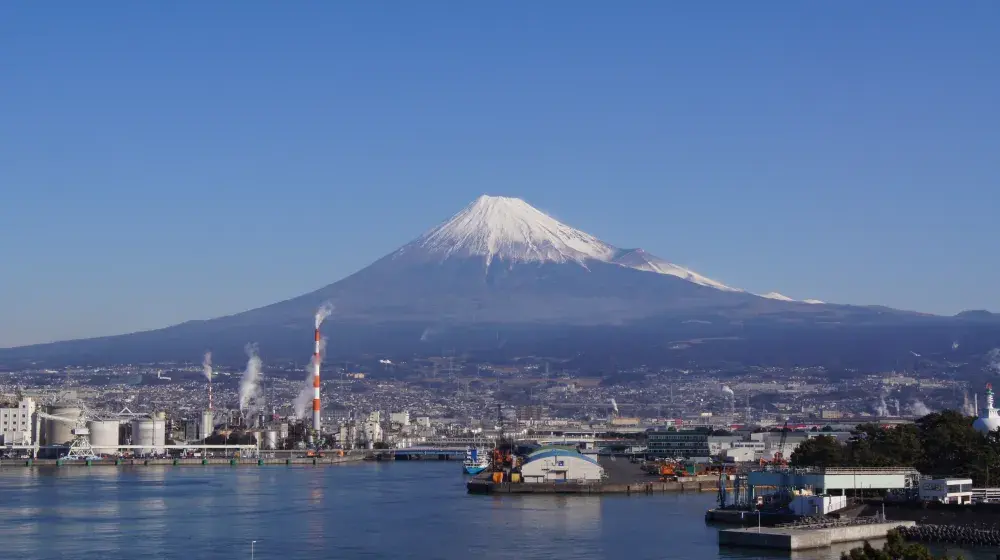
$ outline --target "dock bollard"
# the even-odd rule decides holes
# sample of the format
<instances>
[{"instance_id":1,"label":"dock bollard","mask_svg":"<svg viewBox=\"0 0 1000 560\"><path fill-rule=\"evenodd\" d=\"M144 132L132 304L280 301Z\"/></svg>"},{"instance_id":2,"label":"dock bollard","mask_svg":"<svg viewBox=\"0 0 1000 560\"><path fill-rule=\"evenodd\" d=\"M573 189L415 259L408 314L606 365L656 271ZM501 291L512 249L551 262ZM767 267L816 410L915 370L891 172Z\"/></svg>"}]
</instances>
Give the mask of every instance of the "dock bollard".
<instances>
[{"instance_id":1,"label":"dock bollard","mask_svg":"<svg viewBox=\"0 0 1000 560\"><path fill-rule=\"evenodd\" d=\"M61 466L63 465L63 461L62 459L58 459L56 462L56 466Z\"/></svg>"},{"instance_id":2,"label":"dock bollard","mask_svg":"<svg viewBox=\"0 0 1000 560\"><path fill-rule=\"evenodd\" d=\"M259 466L263 466L264 464L264 460L262 459L258 459L257 464Z\"/></svg>"},{"instance_id":3,"label":"dock bollard","mask_svg":"<svg viewBox=\"0 0 1000 560\"><path fill-rule=\"evenodd\" d=\"M237 464L237 459L234 458L230 460L230 465L232 466L236 466Z\"/></svg>"},{"instance_id":4,"label":"dock bollard","mask_svg":"<svg viewBox=\"0 0 1000 560\"><path fill-rule=\"evenodd\" d=\"M202 465L206 465L208 464L208 460L207 458L203 458L201 462Z\"/></svg>"},{"instance_id":5,"label":"dock bollard","mask_svg":"<svg viewBox=\"0 0 1000 560\"><path fill-rule=\"evenodd\" d=\"M291 460L290 458L286 458L285 463L287 465L291 465Z\"/></svg>"},{"instance_id":6,"label":"dock bollard","mask_svg":"<svg viewBox=\"0 0 1000 560\"><path fill-rule=\"evenodd\" d=\"M313 458L312 463L314 466L317 465L317 459L315 458Z\"/></svg>"},{"instance_id":7,"label":"dock bollard","mask_svg":"<svg viewBox=\"0 0 1000 560\"><path fill-rule=\"evenodd\" d=\"M28 459L26 462L26 466L30 467L33 466L33 459Z\"/></svg>"},{"instance_id":8,"label":"dock bollard","mask_svg":"<svg viewBox=\"0 0 1000 560\"><path fill-rule=\"evenodd\" d=\"M173 466L177 466L179 464L179 460L175 458L172 462Z\"/></svg>"},{"instance_id":9,"label":"dock bollard","mask_svg":"<svg viewBox=\"0 0 1000 560\"><path fill-rule=\"evenodd\" d=\"M122 461L121 458L116 458L115 463L116 466L118 466L122 465Z\"/></svg>"},{"instance_id":10,"label":"dock bollard","mask_svg":"<svg viewBox=\"0 0 1000 560\"><path fill-rule=\"evenodd\" d=\"M92 466L92 461L88 459L87 461L86 459L86 466Z\"/></svg>"}]
</instances>

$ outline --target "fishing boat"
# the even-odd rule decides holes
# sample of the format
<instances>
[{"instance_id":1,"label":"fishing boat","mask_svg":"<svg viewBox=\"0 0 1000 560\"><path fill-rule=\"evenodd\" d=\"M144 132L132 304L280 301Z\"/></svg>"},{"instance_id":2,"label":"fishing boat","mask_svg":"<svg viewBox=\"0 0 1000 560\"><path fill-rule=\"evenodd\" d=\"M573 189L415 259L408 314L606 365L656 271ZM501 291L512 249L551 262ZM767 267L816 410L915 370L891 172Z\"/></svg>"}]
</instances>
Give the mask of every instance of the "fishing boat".
<instances>
[{"instance_id":1,"label":"fishing boat","mask_svg":"<svg viewBox=\"0 0 1000 560\"><path fill-rule=\"evenodd\" d=\"M469 447L466 452L466 456L463 465L464 470L467 474L474 475L478 474L486 470L490 466L489 454L483 449L476 447Z\"/></svg>"}]
</instances>

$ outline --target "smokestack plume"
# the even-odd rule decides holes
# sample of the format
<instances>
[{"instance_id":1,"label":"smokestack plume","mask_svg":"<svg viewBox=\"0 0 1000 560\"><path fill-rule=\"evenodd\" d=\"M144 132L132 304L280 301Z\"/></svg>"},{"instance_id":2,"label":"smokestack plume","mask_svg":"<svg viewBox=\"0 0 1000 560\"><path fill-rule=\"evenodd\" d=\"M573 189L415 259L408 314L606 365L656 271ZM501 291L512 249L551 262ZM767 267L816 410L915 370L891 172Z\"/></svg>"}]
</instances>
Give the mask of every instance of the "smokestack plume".
<instances>
[{"instance_id":1,"label":"smokestack plume","mask_svg":"<svg viewBox=\"0 0 1000 560\"><path fill-rule=\"evenodd\" d=\"M257 344L246 344L245 351L248 356L248 360L246 368L241 379L239 395L239 406L240 410L246 410L248 407L252 398L256 396L258 391L258 384L262 362L258 355L258 351Z\"/></svg>"},{"instance_id":2,"label":"smokestack plume","mask_svg":"<svg viewBox=\"0 0 1000 560\"><path fill-rule=\"evenodd\" d=\"M331 303L326 302L316 311L315 320L313 366L313 373L312 377L313 385L313 428L317 435L321 433L321 402L320 398L321 368L321 349L322 344L321 340L320 327L324 320L332 313L334 308Z\"/></svg>"},{"instance_id":3,"label":"smokestack plume","mask_svg":"<svg viewBox=\"0 0 1000 560\"><path fill-rule=\"evenodd\" d=\"M212 393L212 370L211 351L205 353L202 365L204 374L208 383L208 410L213 410Z\"/></svg>"}]
</instances>

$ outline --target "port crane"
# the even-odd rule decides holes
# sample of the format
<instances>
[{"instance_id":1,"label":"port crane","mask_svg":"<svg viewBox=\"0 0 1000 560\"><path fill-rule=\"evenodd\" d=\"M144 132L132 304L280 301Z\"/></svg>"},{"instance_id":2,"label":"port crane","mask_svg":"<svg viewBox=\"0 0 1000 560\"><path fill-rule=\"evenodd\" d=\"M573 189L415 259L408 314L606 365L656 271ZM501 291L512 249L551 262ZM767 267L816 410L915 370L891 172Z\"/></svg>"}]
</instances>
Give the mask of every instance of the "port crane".
<instances>
[{"instance_id":1,"label":"port crane","mask_svg":"<svg viewBox=\"0 0 1000 560\"><path fill-rule=\"evenodd\" d=\"M36 414L41 418L70 424L74 426L71 431L74 437L65 458L70 460L94 458L96 455L90 441L90 433L86 424L87 420L85 414L81 414L77 419L72 419L50 414L39 410Z\"/></svg>"}]
</instances>

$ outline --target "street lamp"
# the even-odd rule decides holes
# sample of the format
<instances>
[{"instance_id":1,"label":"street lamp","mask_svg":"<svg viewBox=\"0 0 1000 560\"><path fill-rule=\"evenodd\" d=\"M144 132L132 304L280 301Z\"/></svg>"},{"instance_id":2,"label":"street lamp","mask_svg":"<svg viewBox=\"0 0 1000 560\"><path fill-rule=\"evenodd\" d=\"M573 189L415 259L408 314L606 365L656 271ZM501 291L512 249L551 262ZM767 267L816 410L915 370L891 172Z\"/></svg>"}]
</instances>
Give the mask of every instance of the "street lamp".
<instances>
[{"instance_id":1,"label":"street lamp","mask_svg":"<svg viewBox=\"0 0 1000 560\"><path fill-rule=\"evenodd\" d=\"M254 539L251 543L251 560L255 559L254 558L254 546L256 542Z\"/></svg>"}]
</instances>

